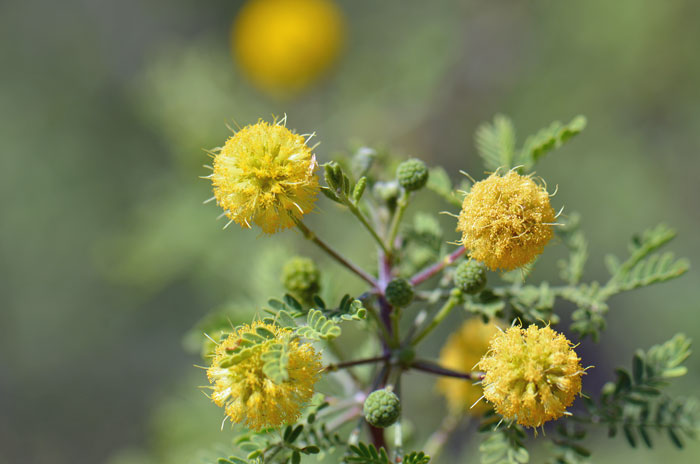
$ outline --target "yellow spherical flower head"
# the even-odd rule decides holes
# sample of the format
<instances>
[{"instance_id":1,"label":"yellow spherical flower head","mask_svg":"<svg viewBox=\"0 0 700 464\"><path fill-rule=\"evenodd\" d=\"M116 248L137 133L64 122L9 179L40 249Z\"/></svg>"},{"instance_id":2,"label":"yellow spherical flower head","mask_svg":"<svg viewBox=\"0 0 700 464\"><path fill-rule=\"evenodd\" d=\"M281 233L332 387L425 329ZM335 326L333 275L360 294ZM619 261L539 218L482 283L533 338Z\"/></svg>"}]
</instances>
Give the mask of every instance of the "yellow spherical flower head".
<instances>
[{"instance_id":1,"label":"yellow spherical flower head","mask_svg":"<svg viewBox=\"0 0 700 464\"><path fill-rule=\"evenodd\" d=\"M475 183L464 199L458 222L457 230L462 232L462 243L474 259L481 261L491 270L512 270L527 264L540 254L553 235L552 224L555 219L555 214L550 204L549 195L544 188L535 183L529 176L522 176L512 170L502 177L495 172L485 180Z\"/></svg>"},{"instance_id":2,"label":"yellow spherical flower head","mask_svg":"<svg viewBox=\"0 0 700 464\"><path fill-rule=\"evenodd\" d=\"M541 426L544 422L561 417L572 403L581 390L581 377L584 373L580 363L580 359L565 336L556 332L549 327L540 328L531 324L527 329L512 327L492 339L489 351L478 364L478 368L486 373L482 383L486 400L493 404L497 412L506 418L516 420L519 425L534 427Z\"/></svg>"},{"instance_id":3,"label":"yellow spherical flower head","mask_svg":"<svg viewBox=\"0 0 700 464\"><path fill-rule=\"evenodd\" d=\"M305 88L323 74L335 60L341 48L344 35L344 22L341 12L332 0L249 0L242 8L234 22L231 35L232 49L238 63L254 84L263 90L278 95L293 94Z\"/></svg>"},{"instance_id":4,"label":"yellow spherical flower head","mask_svg":"<svg viewBox=\"0 0 700 464\"><path fill-rule=\"evenodd\" d=\"M293 133L282 124L272 124L262 121L256 124L247 126L230 137L214 159L211 178L214 188L214 196L228 218L245 228L250 228L252 223L258 224L264 233L272 233L291 226L305 214L311 211L319 191L318 177L315 173L319 165L302 136Z\"/></svg>"},{"instance_id":5,"label":"yellow spherical flower head","mask_svg":"<svg viewBox=\"0 0 700 464\"><path fill-rule=\"evenodd\" d=\"M257 431L269 427L277 427L295 422L299 417L304 406L312 398L315 384L319 378L322 370L321 357L309 343L303 343L296 339L290 339L291 331L271 324L256 322L250 326L246 325L239 328L224 341L217 346L212 364L206 372L214 391L211 397L214 403L225 408L225 412L232 422L245 424L249 428ZM265 355L271 351L273 345L280 342L288 343L288 359L286 380L275 383L264 371ZM241 350L241 344L260 333L261 329L268 332L269 338L262 342Z\"/></svg>"},{"instance_id":6,"label":"yellow spherical flower head","mask_svg":"<svg viewBox=\"0 0 700 464\"><path fill-rule=\"evenodd\" d=\"M488 350L489 342L493 336L500 332L495 323L484 323L480 318L472 318L464 323L461 328L450 336L440 353L440 364L446 367L457 371L468 372L472 371L482 357ZM468 412L475 415L482 414L491 408L486 402L477 402L483 395L482 387L461 379L442 377L437 381L437 390L446 397L450 411L457 412Z\"/></svg>"}]
</instances>

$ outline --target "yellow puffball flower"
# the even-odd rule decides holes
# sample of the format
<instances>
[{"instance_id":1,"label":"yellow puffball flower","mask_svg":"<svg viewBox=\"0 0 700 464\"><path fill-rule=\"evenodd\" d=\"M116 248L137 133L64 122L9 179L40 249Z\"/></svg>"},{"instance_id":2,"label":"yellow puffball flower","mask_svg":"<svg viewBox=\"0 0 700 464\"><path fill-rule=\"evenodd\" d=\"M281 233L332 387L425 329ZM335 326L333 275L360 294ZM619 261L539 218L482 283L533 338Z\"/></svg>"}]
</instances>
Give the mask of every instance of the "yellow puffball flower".
<instances>
[{"instance_id":1,"label":"yellow puffball flower","mask_svg":"<svg viewBox=\"0 0 700 464\"><path fill-rule=\"evenodd\" d=\"M581 390L581 377L584 373L579 358L573 349L569 340L549 327L539 328L535 325L530 325L527 329L512 327L492 339L489 351L478 364L478 368L486 373L482 383L486 400L493 404L499 414L524 426L539 427L547 421L561 417L572 403Z\"/></svg>"},{"instance_id":2,"label":"yellow puffball flower","mask_svg":"<svg viewBox=\"0 0 700 464\"><path fill-rule=\"evenodd\" d=\"M312 398L315 384L319 378L322 370L321 357L309 343L303 343L296 339L288 339L291 331L272 324L256 322L251 325L241 326L224 341L217 346L212 364L207 371L208 380L214 385L211 397L214 403L225 408L225 412L232 422L245 424L249 428L256 431L270 427L277 427L295 422L300 416L302 409ZM278 383L274 382L264 371L265 356L276 343L288 343L287 379ZM255 337L261 330L266 331L269 336L266 340L248 347L240 348L247 343L245 337Z\"/></svg>"},{"instance_id":3,"label":"yellow puffball flower","mask_svg":"<svg viewBox=\"0 0 700 464\"><path fill-rule=\"evenodd\" d=\"M488 350L491 338L500 332L497 325L491 322L486 324L479 318L472 318L464 323L459 329L450 336L440 353L439 359L441 366L458 371L467 372L473 371L478 362ZM478 416L491 408L486 402L477 402L483 395L482 387L465 380L446 377L441 377L437 383L437 390L446 397L449 409L455 413L468 412Z\"/></svg>"},{"instance_id":4,"label":"yellow puffball flower","mask_svg":"<svg viewBox=\"0 0 700 464\"><path fill-rule=\"evenodd\" d=\"M315 173L318 167L316 159L302 136L293 133L281 124L271 124L261 121L256 124L247 126L228 139L222 149L216 154L213 164L213 172L209 177L213 184L214 197L228 218L245 228L250 228L252 223L258 224L264 233L272 233L291 226L305 214L311 211L319 191L318 177Z\"/></svg>"},{"instance_id":5,"label":"yellow puffball flower","mask_svg":"<svg viewBox=\"0 0 700 464\"><path fill-rule=\"evenodd\" d=\"M529 263L542 252L544 247L553 236L552 224L555 219L555 213L550 204L549 195L545 189L536 183L528 176L522 176L512 170L502 177L495 172L486 179L474 184L464 199L459 217L457 230L463 233L461 242L473 258L484 263L491 270L512 270Z\"/></svg>"},{"instance_id":6,"label":"yellow puffball flower","mask_svg":"<svg viewBox=\"0 0 700 464\"><path fill-rule=\"evenodd\" d=\"M344 21L340 11L332 0L250 0L243 6L234 22L231 35L231 46L237 62L253 83L263 90L275 94L293 94L305 88L323 74L335 60L341 48L344 35Z\"/></svg>"}]
</instances>

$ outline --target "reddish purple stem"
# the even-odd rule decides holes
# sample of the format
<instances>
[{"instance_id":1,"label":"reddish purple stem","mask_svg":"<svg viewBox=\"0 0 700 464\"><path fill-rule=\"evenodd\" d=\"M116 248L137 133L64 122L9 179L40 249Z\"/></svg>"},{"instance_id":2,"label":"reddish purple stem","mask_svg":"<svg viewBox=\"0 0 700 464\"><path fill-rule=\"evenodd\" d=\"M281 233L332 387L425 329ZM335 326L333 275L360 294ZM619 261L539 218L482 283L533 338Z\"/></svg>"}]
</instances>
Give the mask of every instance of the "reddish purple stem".
<instances>
[{"instance_id":1,"label":"reddish purple stem","mask_svg":"<svg viewBox=\"0 0 700 464\"><path fill-rule=\"evenodd\" d=\"M413 277L410 280L412 285L416 286L429 279L443 270L447 266L451 264L463 255L464 255L466 251L464 247L461 247L437 263L426 268L419 272Z\"/></svg>"}]
</instances>

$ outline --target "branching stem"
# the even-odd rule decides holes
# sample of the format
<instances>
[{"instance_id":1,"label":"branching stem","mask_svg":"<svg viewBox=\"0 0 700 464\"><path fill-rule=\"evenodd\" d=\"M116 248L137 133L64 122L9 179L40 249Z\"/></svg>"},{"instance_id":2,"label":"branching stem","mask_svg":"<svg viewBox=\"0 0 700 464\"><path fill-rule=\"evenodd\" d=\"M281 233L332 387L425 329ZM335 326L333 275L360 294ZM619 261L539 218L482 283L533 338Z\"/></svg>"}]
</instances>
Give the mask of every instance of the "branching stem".
<instances>
[{"instance_id":1,"label":"branching stem","mask_svg":"<svg viewBox=\"0 0 700 464\"><path fill-rule=\"evenodd\" d=\"M296 224L304 236L306 238L314 243L339 263L347 268L374 288L377 288L377 283L373 276L348 260L322 240L316 236L316 234L300 221L296 222Z\"/></svg>"},{"instance_id":2,"label":"branching stem","mask_svg":"<svg viewBox=\"0 0 700 464\"><path fill-rule=\"evenodd\" d=\"M455 306L462 301L462 294L457 290L453 290L448 300L444 304L429 324L415 337L411 343L415 346L422 340L446 318Z\"/></svg>"},{"instance_id":3,"label":"branching stem","mask_svg":"<svg viewBox=\"0 0 700 464\"><path fill-rule=\"evenodd\" d=\"M397 206L393 216L387 239L386 249L393 251L394 247L395 240L398 233L399 227L405 211L408 204L409 194L403 189L397 201Z\"/></svg>"},{"instance_id":4,"label":"branching stem","mask_svg":"<svg viewBox=\"0 0 700 464\"><path fill-rule=\"evenodd\" d=\"M379 235L375 229L369 222L362 212L356 205L349 201L346 204L348 208L352 213L361 223L365 228L372 236L377 243L381 248L384 253L389 253L389 250L384 242Z\"/></svg>"},{"instance_id":5,"label":"branching stem","mask_svg":"<svg viewBox=\"0 0 700 464\"><path fill-rule=\"evenodd\" d=\"M422 270L410 279L412 285L417 286L440 272L447 266L451 264L467 252L464 247L460 247L455 251L438 262Z\"/></svg>"}]
</instances>

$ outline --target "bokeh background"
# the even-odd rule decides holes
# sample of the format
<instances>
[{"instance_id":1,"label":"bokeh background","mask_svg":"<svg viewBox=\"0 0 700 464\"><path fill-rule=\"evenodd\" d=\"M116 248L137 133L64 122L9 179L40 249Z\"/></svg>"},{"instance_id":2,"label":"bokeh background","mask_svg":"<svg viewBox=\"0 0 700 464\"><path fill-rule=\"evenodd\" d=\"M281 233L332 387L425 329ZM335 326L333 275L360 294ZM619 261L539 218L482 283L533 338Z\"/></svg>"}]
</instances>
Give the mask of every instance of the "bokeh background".
<instances>
[{"instance_id":1,"label":"bokeh background","mask_svg":"<svg viewBox=\"0 0 700 464\"><path fill-rule=\"evenodd\" d=\"M195 388L205 382L191 330L210 310L221 307L244 320L270 296L280 295L279 266L292 253L315 255L329 275L325 286L329 295L359 291L357 283L332 283L344 274L289 231L270 239L216 222L217 207L200 203L210 195L208 182L198 179L208 158L202 149L221 145L233 120L243 124L287 113L290 127L317 134L321 162L360 143L422 158L432 165L443 164L455 177L458 169L482 173L472 142L476 126L499 112L511 115L522 138L555 120L567 121L577 114L587 115L590 125L575 141L543 162L537 173L560 187L556 202L581 213L592 253L586 279L605 279L603 257L608 251L623 256L629 236L661 221L676 227L680 235L671 247L696 264L681 280L616 297L611 302L608 330L597 345L586 339L581 348L588 364L597 365L586 387L595 392L617 364L628 365L634 349L661 342L681 330L700 341L699 265L700 79L700 6L694 1L603 0L548 2L444 0L336 0L343 15L343 42L332 67L299 92L272 92L255 85L230 55L229 31L243 1L148 0L28 0L0 3L0 431L0 463L83 463L136 464L205 462L230 441L230 430L219 431L221 412ZM697 443L682 453L661 442L653 451L630 449L622 439L610 441L600 433L588 441L598 463L695 463L700 457ZM370 262L366 235L324 200L311 222L360 262ZM410 407L429 427L441 421L430 377L410 376L415 398ZM700 374L700 355L689 359L690 374L673 388L680 393L696 393ZM543 258L540 265L542 278L556 275L556 258ZM436 354L446 332L431 338L429 349ZM446 207L430 195L423 205L438 210ZM477 445L469 441L467 456Z\"/></svg>"}]
</instances>

